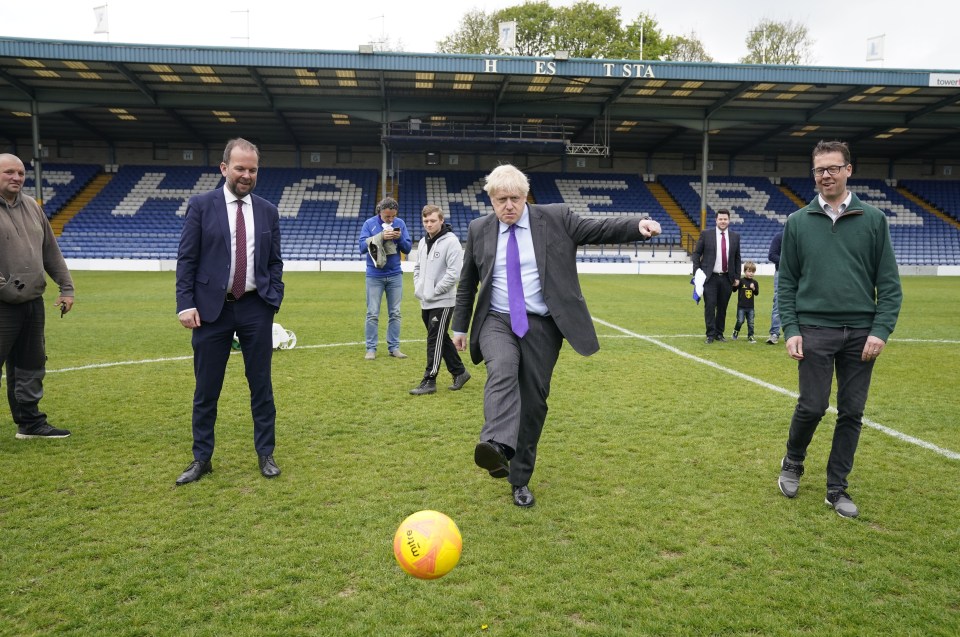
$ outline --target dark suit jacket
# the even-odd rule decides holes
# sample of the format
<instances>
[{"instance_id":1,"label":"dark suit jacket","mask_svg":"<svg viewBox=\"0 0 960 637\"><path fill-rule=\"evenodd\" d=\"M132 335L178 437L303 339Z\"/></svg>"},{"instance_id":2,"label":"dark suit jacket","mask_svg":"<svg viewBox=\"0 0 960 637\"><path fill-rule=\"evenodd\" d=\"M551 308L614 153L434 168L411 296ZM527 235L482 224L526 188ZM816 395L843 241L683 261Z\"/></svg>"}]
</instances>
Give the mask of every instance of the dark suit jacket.
<instances>
[{"instance_id":1,"label":"dark suit jacket","mask_svg":"<svg viewBox=\"0 0 960 637\"><path fill-rule=\"evenodd\" d=\"M692 256L694 275L697 269L702 269L708 279L713 273L713 268L716 261L718 248L715 228L710 228L701 232ZM742 269L740 247L740 235L727 228L728 247L728 270L727 277L731 283L736 279L740 279Z\"/></svg>"},{"instance_id":2,"label":"dark suit jacket","mask_svg":"<svg viewBox=\"0 0 960 637\"><path fill-rule=\"evenodd\" d=\"M231 264L231 235L224 192L220 189L193 196L189 201L179 245L176 278L177 312L196 307L202 322L213 322L220 316L230 284L229 275ZM279 310L284 292L282 277L281 239L278 210L271 202L252 194L255 237L254 258L254 275L258 293L265 302Z\"/></svg>"},{"instance_id":3,"label":"dark suit jacket","mask_svg":"<svg viewBox=\"0 0 960 637\"><path fill-rule=\"evenodd\" d=\"M641 217L623 217L600 220L579 217L564 204L535 205L529 204L530 227L544 300L551 316L564 337L579 354L587 356L600 349L596 333L580 287L576 267L577 246L588 244L619 243L643 240L638 227ZM492 279L498 241L499 219L492 213L476 219L470 224L452 325L455 332L466 333L470 327L470 349L472 361L478 365L483 359L479 344L480 327L490 310ZM471 320L470 310L474 307L474 299L477 303Z\"/></svg>"}]
</instances>

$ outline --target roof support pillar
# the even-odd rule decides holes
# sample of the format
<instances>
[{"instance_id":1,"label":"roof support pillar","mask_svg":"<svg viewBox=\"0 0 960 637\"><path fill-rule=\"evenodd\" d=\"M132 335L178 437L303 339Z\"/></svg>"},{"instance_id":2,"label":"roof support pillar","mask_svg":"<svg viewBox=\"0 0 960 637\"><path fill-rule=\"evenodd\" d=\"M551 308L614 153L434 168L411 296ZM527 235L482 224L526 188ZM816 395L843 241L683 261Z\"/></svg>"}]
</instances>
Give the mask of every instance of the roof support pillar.
<instances>
[{"instance_id":1,"label":"roof support pillar","mask_svg":"<svg viewBox=\"0 0 960 637\"><path fill-rule=\"evenodd\" d=\"M36 99L31 100L31 118L33 145L33 162L35 177L35 188L36 194L35 198L40 205L43 205L42 177L41 156L41 147L39 129L39 106Z\"/></svg>"},{"instance_id":2,"label":"roof support pillar","mask_svg":"<svg viewBox=\"0 0 960 637\"><path fill-rule=\"evenodd\" d=\"M707 188L707 165L709 153L709 119L705 119L703 129L703 138L701 168L701 198L700 207L701 211L700 220L700 227L701 231L706 229Z\"/></svg>"}]
</instances>

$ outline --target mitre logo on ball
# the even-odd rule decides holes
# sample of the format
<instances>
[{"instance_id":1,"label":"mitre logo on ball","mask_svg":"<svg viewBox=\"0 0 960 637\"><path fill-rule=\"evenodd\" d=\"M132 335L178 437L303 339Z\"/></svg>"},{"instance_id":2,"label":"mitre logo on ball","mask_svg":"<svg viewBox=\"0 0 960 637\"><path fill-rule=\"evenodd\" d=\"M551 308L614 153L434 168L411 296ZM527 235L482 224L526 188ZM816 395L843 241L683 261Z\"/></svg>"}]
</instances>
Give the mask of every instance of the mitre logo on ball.
<instances>
[{"instance_id":1,"label":"mitre logo on ball","mask_svg":"<svg viewBox=\"0 0 960 637\"><path fill-rule=\"evenodd\" d=\"M404 571L420 579L436 579L450 572L458 563L462 549L462 537L456 524L445 514L430 510L423 510L409 516L399 525L394 538L394 553L398 563Z\"/></svg>"}]
</instances>

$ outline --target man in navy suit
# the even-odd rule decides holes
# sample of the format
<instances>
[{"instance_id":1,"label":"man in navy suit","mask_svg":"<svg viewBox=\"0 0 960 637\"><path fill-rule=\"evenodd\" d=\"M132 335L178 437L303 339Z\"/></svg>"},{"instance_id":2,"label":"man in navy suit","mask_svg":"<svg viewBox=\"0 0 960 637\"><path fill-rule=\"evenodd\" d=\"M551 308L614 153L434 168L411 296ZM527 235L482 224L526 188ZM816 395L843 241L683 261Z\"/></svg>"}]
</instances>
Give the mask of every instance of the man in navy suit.
<instances>
[{"instance_id":1,"label":"man in navy suit","mask_svg":"<svg viewBox=\"0 0 960 637\"><path fill-rule=\"evenodd\" d=\"M227 143L220 168L225 180L223 188L192 197L189 201L179 246L176 276L177 311L181 324L191 330L196 384L192 415L194 459L176 482L177 486L198 480L211 471L217 406L235 333L240 343L251 399L255 446L262 475L270 479L281 473L273 457L275 441L275 408L271 376L273 317L280 307L283 296L281 241L278 210L273 204L253 194L258 174L259 152L256 146L238 137Z\"/></svg>"},{"instance_id":2,"label":"man in navy suit","mask_svg":"<svg viewBox=\"0 0 960 637\"><path fill-rule=\"evenodd\" d=\"M532 507L535 499L527 484L534 470L538 442L545 422L552 374L565 338L580 355L588 356L599 350L599 342L579 284L576 262L577 247L586 244L622 243L647 239L661 232L660 224L646 216L611 217L600 220L580 217L564 204L537 205L526 203L529 187L528 177L512 165L500 165L487 176L485 188L495 213L479 217L470 223L453 319L454 343L459 351L467 349L467 331L472 362L486 364L487 379L484 391L484 422L473 461L495 478L509 478L515 506Z\"/></svg>"},{"instance_id":3,"label":"man in navy suit","mask_svg":"<svg viewBox=\"0 0 960 637\"><path fill-rule=\"evenodd\" d=\"M729 230L730 215L727 209L719 209L716 213L716 228L702 231L692 255L694 275L699 268L706 274L703 291L704 309L707 344L726 340L723 335L728 304L733 288L738 284L741 268L740 237L738 233Z\"/></svg>"}]
</instances>

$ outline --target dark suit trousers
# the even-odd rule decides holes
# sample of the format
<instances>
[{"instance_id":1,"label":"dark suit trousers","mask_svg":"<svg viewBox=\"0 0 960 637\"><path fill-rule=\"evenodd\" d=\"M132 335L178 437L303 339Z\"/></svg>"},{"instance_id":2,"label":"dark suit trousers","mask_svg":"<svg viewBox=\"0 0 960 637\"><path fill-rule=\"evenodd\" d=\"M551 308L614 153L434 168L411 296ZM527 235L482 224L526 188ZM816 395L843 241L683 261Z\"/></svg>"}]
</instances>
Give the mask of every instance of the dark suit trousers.
<instances>
[{"instance_id":1,"label":"dark suit trousers","mask_svg":"<svg viewBox=\"0 0 960 637\"><path fill-rule=\"evenodd\" d=\"M513 448L516 452L510 463L509 483L521 487L527 484L534 470L537 446L547 414L547 403L552 375L564 339L552 318L529 315L529 332L520 340L512 331L508 314L490 312L483 323L479 337L479 345L485 361L487 377L484 393L484 423L480 436L481 441L493 440Z\"/></svg>"},{"instance_id":2,"label":"dark suit trousers","mask_svg":"<svg viewBox=\"0 0 960 637\"><path fill-rule=\"evenodd\" d=\"M725 322L729 300L732 293L732 284L725 274L713 273L704 283L704 295L703 293L706 336L716 338L723 335L725 328Z\"/></svg>"},{"instance_id":3,"label":"dark suit trousers","mask_svg":"<svg viewBox=\"0 0 960 637\"><path fill-rule=\"evenodd\" d=\"M251 409L254 426L254 445L258 455L268 455L273 453L275 441L274 429L276 412L271 380L272 340L272 326L275 309L263 301L255 291L246 294L237 301L226 303L218 319L211 323L204 323L192 333L196 386L193 407L193 452L195 460L208 461L214 453L214 427L217 417L217 408L235 331L240 344L251 398Z\"/></svg>"}]
</instances>

